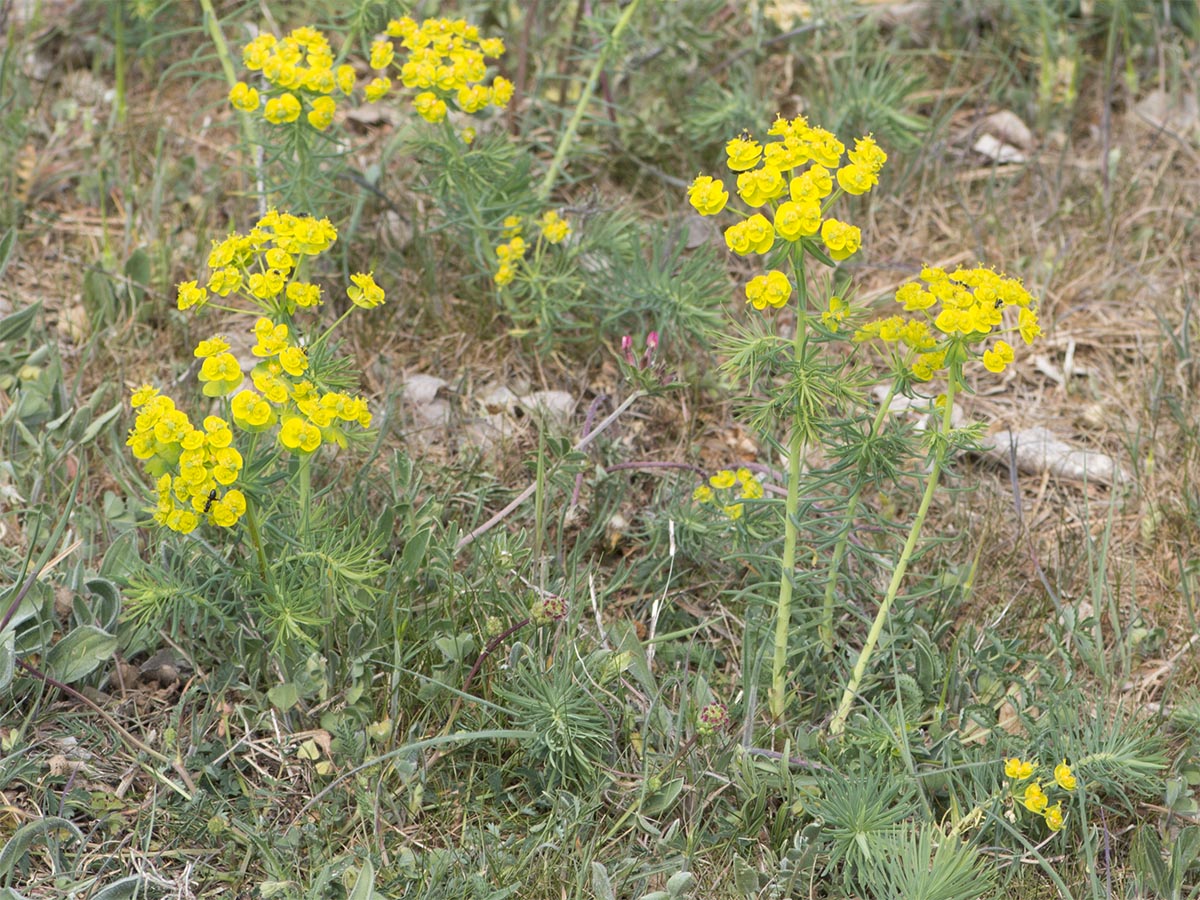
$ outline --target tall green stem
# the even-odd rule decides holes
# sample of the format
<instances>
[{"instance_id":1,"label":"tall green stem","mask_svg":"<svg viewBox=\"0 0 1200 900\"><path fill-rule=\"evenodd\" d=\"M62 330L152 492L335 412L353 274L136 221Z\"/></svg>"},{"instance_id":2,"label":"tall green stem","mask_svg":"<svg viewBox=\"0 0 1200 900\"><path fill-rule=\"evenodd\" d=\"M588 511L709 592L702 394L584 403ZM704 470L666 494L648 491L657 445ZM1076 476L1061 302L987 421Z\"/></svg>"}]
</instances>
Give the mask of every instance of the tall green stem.
<instances>
[{"instance_id":1,"label":"tall green stem","mask_svg":"<svg viewBox=\"0 0 1200 900\"><path fill-rule=\"evenodd\" d=\"M948 383L940 430L940 438L937 442L924 494L886 592L843 694L836 712L830 724L830 733L835 736L842 733L852 705L906 571L909 562L914 552L946 459L956 385L953 375Z\"/></svg>"},{"instance_id":2,"label":"tall green stem","mask_svg":"<svg viewBox=\"0 0 1200 900\"><path fill-rule=\"evenodd\" d=\"M260 574L265 582L269 581L269 570L268 563L260 532L255 505L252 500L247 500L244 518L247 524L250 537L258 559Z\"/></svg>"},{"instance_id":3,"label":"tall green stem","mask_svg":"<svg viewBox=\"0 0 1200 900\"><path fill-rule=\"evenodd\" d=\"M785 504L785 530L783 551L781 557L779 592L776 613L772 662L772 682L768 699L771 715L777 721L781 719L785 710L787 693L785 668L787 661L798 532L796 521L799 507L800 477L808 430L801 418L803 412L797 400L788 443L788 486ZM796 330L793 345L793 360L798 363L804 358L807 332L808 300L802 249L798 259L792 257L798 298Z\"/></svg>"},{"instance_id":4,"label":"tall green stem","mask_svg":"<svg viewBox=\"0 0 1200 900\"><path fill-rule=\"evenodd\" d=\"M841 564L844 558L862 490L865 482L861 474L848 500L843 526L835 546L826 583L822 616L818 631L826 655L831 655L833 651L833 622L837 582ZM894 382L889 392L882 402L872 423L869 436L873 437L879 433L891 403L898 389L898 382Z\"/></svg>"},{"instance_id":5,"label":"tall green stem","mask_svg":"<svg viewBox=\"0 0 1200 900\"><path fill-rule=\"evenodd\" d=\"M640 0L633 0L625 8L600 52L577 102L573 115L563 131L553 159L536 194L540 201L545 202L549 197L586 110L594 93L600 77L620 36L627 27L640 4Z\"/></svg>"},{"instance_id":6,"label":"tall green stem","mask_svg":"<svg viewBox=\"0 0 1200 900\"><path fill-rule=\"evenodd\" d=\"M220 62L228 86L232 88L238 80L230 50L221 30L219 18L211 0L200 0L200 5L204 15L204 21ZM249 113L239 111L237 114L248 150L255 146L253 122Z\"/></svg>"}]
</instances>

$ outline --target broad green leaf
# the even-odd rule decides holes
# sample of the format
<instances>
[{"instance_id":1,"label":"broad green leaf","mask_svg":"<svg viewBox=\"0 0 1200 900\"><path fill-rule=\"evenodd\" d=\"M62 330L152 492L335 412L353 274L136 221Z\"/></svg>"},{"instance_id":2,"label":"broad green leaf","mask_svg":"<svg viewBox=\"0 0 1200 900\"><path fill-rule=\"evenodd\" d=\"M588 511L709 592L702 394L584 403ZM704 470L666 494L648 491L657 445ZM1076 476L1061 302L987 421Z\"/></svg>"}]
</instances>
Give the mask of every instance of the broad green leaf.
<instances>
[{"instance_id":1,"label":"broad green leaf","mask_svg":"<svg viewBox=\"0 0 1200 900\"><path fill-rule=\"evenodd\" d=\"M60 829L68 831L80 843L84 843L84 836L72 822L62 817L46 817L28 822L17 829L0 851L0 880L7 879L17 863L34 844L35 840L51 831Z\"/></svg>"},{"instance_id":2,"label":"broad green leaf","mask_svg":"<svg viewBox=\"0 0 1200 900\"><path fill-rule=\"evenodd\" d=\"M69 684L86 676L112 657L118 646L117 637L97 627L89 625L80 625L73 629L51 648L46 657L46 668L48 674L60 681Z\"/></svg>"},{"instance_id":3,"label":"broad green leaf","mask_svg":"<svg viewBox=\"0 0 1200 900\"><path fill-rule=\"evenodd\" d=\"M363 864L359 871L353 887L350 892L348 900L372 900L377 896L374 891L375 877L373 865L369 859L364 859Z\"/></svg>"},{"instance_id":4,"label":"broad green leaf","mask_svg":"<svg viewBox=\"0 0 1200 900\"><path fill-rule=\"evenodd\" d=\"M14 675L16 655L15 648L15 630L9 626L0 635L0 692L4 691L12 681Z\"/></svg>"},{"instance_id":5,"label":"broad green leaf","mask_svg":"<svg viewBox=\"0 0 1200 900\"><path fill-rule=\"evenodd\" d=\"M291 682L286 682L274 686L269 690L267 695L270 702L281 711L287 711L296 705L300 698L299 692L295 684Z\"/></svg>"},{"instance_id":6,"label":"broad green leaf","mask_svg":"<svg viewBox=\"0 0 1200 900\"><path fill-rule=\"evenodd\" d=\"M102 429L111 421L123 412L123 405L119 403L103 413L102 413L91 422L78 440L79 445L86 445L93 441Z\"/></svg>"},{"instance_id":7,"label":"broad green leaf","mask_svg":"<svg viewBox=\"0 0 1200 900\"><path fill-rule=\"evenodd\" d=\"M10 341L23 339L29 334L35 316L40 310L40 303L35 303L0 319L0 344Z\"/></svg>"},{"instance_id":8,"label":"broad green leaf","mask_svg":"<svg viewBox=\"0 0 1200 900\"><path fill-rule=\"evenodd\" d=\"M598 900L615 900L615 892L605 866L598 862L592 862L592 892Z\"/></svg>"},{"instance_id":9,"label":"broad green leaf","mask_svg":"<svg viewBox=\"0 0 1200 900\"><path fill-rule=\"evenodd\" d=\"M17 233L17 228L10 228L0 239L0 276L2 276L7 266L16 245Z\"/></svg>"},{"instance_id":10,"label":"broad green leaf","mask_svg":"<svg viewBox=\"0 0 1200 900\"><path fill-rule=\"evenodd\" d=\"M142 875L131 875L116 881L91 895L91 900L140 900L148 896L149 884Z\"/></svg>"}]
</instances>

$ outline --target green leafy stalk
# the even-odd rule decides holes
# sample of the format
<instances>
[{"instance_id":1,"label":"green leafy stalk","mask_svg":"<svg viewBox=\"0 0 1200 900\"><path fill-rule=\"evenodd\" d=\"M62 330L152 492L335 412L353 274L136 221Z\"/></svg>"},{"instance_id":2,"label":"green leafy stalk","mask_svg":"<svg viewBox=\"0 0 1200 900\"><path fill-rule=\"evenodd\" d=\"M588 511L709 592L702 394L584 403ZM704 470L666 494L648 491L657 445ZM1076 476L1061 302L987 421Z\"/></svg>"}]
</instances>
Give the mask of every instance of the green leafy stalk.
<instances>
[{"instance_id":1,"label":"green leafy stalk","mask_svg":"<svg viewBox=\"0 0 1200 900\"><path fill-rule=\"evenodd\" d=\"M826 655L831 655L834 649L833 638L833 623L836 589L841 564L848 546L850 535L865 481L860 477L848 499L843 526L833 552L826 584L821 622L819 626L819 635ZM870 437L877 435L882 427L889 407L898 390L898 382L894 381L887 395L883 400L871 425Z\"/></svg>"},{"instance_id":2,"label":"green leafy stalk","mask_svg":"<svg viewBox=\"0 0 1200 900\"><path fill-rule=\"evenodd\" d=\"M801 419L804 414L803 408L797 398L788 446L788 486L785 504L785 526L784 545L781 557L780 578L773 647L772 668L772 682L768 700L772 717L778 721L782 718L786 705L786 682L785 669L787 660L798 531L796 522L799 506L801 468L809 429ZM796 330L793 346L794 361L803 360L807 333L808 300L802 249L798 260L793 256L793 268L797 287L798 305Z\"/></svg>"},{"instance_id":3,"label":"green leafy stalk","mask_svg":"<svg viewBox=\"0 0 1200 900\"><path fill-rule=\"evenodd\" d=\"M596 60L588 79L582 90L571 118L563 131L551 163L536 194L537 198L544 203L549 197L586 110L594 93L600 77L621 35L628 26L640 4L640 0L633 0L625 8L622 14Z\"/></svg>"},{"instance_id":4,"label":"green leafy stalk","mask_svg":"<svg viewBox=\"0 0 1200 900\"><path fill-rule=\"evenodd\" d=\"M211 0L199 0L204 14L205 24L215 49L228 85L231 89L238 81L237 74L228 45L221 30L220 21ZM255 144L252 120L248 113L239 111L238 116L247 148L253 148Z\"/></svg>"},{"instance_id":5,"label":"green leafy stalk","mask_svg":"<svg viewBox=\"0 0 1200 900\"><path fill-rule=\"evenodd\" d=\"M871 657L874 651L915 549L926 517L938 484L948 451L951 426L951 419L956 387L955 377L948 378L947 391L939 433L935 445L932 464L922 499L884 597L844 691L837 710L830 724L830 734L839 735L844 731L847 718Z\"/></svg>"}]
</instances>

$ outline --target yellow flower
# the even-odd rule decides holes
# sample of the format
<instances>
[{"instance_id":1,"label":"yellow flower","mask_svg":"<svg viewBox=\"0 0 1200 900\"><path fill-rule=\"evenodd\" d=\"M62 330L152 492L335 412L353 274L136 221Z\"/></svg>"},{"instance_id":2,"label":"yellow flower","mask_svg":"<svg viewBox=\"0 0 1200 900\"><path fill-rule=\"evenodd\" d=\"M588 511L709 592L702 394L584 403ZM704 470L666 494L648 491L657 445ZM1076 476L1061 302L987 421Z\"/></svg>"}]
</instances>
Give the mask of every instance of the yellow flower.
<instances>
[{"instance_id":1,"label":"yellow flower","mask_svg":"<svg viewBox=\"0 0 1200 900\"><path fill-rule=\"evenodd\" d=\"M395 54L395 50L391 41L383 40L378 40L372 43L370 50L370 59L369 64L372 69L386 69L391 63Z\"/></svg>"},{"instance_id":2,"label":"yellow flower","mask_svg":"<svg viewBox=\"0 0 1200 900\"><path fill-rule=\"evenodd\" d=\"M1054 780L1063 790L1071 791L1075 789L1078 781L1064 758L1054 769Z\"/></svg>"},{"instance_id":3,"label":"yellow flower","mask_svg":"<svg viewBox=\"0 0 1200 900\"><path fill-rule=\"evenodd\" d=\"M748 302L759 310L765 309L768 305L778 309L786 305L792 291L791 283L783 271L773 270L763 275L757 276L747 284L745 290Z\"/></svg>"},{"instance_id":4,"label":"yellow flower","mask_svg":"<svg viewBox=\"0 0 1200 900\"><path fill-rule=\"evenodd\" d=\"M839 186L847 193L853 195L861 195L870 190L878 181L876 176L868 170L852 163L839 169L836 176Z\"/></svg>"},{"instance_id":5,"label":"yellow flower","mask_svg":"<svg viewBox=\"0 0 1200 900\"><path fill-rule=\"evenodd\" d=\"M289 92L268 100L264 108L264 118L274 124L282 124L294 122L298 119L301 111L300 101Z\"/></svg>"},{"instance_id":6,"label":"yellow flower","mask_svg":"<svg viewBox=\"0 0 1200 900\"><path fill-rule=\"evenodd\" d=\"M319 96L312 101L312 108L306 116L307 120L315 129L323 131L332 124L336 107L336 101L330 96Z\"/></svg>"},{"instance_id":7,"label":"yellow flower","mask_svg":"<svg viewBox=\"0 0 1200 900\"><path fill-rule=\"evenodd\" d=\"M1054 832L1060 831L1064 823L1064 816L1061 807L1061 801L1045 809L1043 814L1045 823L1050 830Z\"/></svg>"},{"instance_id":8,"label":"yellow flower","mask_svg":"<svg viewBox=\"0 0 1200 900\"><path fill-rule=\"evenodd\" d=\"M239 82L230 90L229 100L236 109L247 112L256 110L260 103L258 91L244 82Z\"/></svg>"},{"instance_id":9,"label":"yellow flower","mask_svg":"<svg viewBox=\"0 0 1200 900\"><path fill-rule=\"evenodd\" d=\"M744 504L740 503L725 505L722 510L729 519L736 521L742 517L744 510Z\"/></svg>"},{"instance_id":10,"label":"yellow flower","mask_svg":"<svg viewBox=\"0 0 1200 900\"><path fill-rule=\"evenodd\" d=\"M692 498L694 502L705 503L713 502L714 498L714 494L712 488L707 485L699 485L693 492Z\"/></svg>"},{"instance_id":11,"label":"yellow flower","mask_svg":"<svg viewBox=\"0 0 1200 900\"><path fill-rule=\"evenodd\" d=\"M1042 788L1039 781L1034 781L1025 788L1023 800L1022 801L1026 808L1032 812L1040 814L1045 810L1048 804L1048 799Z\"/></svg>"},{"instance_id":12,"label":"yellow flower","mask_svg":"<svg viewBox=\"0 0 1200 900\"><path fill-rule=\"evenodd\" d=\"M728 200L729 196L722 183L709 176L699 175L694 179L687 192L690 204L703 216L708 216L717 214L724 208Z\"/></svg>"},{"instance_id":13,"label":"yellow flower","mask_svg":"<svg viewBox=\"0 0 1200 900\"><path fill-rule=\"evenodd\" d=\"M1005 760L1005 775L1015 780L1022 780L1031 776L1034 770L1036 764L1031 761L1022 761L1021 759L1014 757Z\"/></svg>"},{"instance_id":14,"label":"yellow flower","mask_svg":"<svg viewBox=\"0 0 1200 900\"><path fill-rule=\"evenodd\" d=\"M1001 340L996 342L993 349L985 351L982 358L985 368L994 373L1001 373L1014 360L1013 348L1006 342Z\"/></svg>"},{"instance_id":15,"label":"yellow flower","mask_svg":"<svg viewBox=\"0 0 1200 900\"><path fill-rule=\"evenodd\" d=\"M195 280L178 284L177 303L179 310L185 310L193 306L201 306L207 301L207 290L198 286Z\"/></svg>"},{"instance_id":16,"label":"yellow flower","mask_svg":"<svg viewBox=\"0 0 1200 900\"><path fill-rule=\"evenodd\" d=\"M831 296L827 310L822 313L822 321L829 330L836 332L839 326L845 319L850 309L849 304L843 299L837 296Z\"/></svg>"},{"instance_id":17,"label":"yellow flower","mask_svg":"<svg viewBox=\"0 0 1200 900\"><path fill-rule=\"evenodd\" d=\"M571 233L570 224L555 211L547 211L538 222L539 228L543 236L550 244L556 244L566 239Z\"/></svg>"},{"instance_id":18,"label":"yellow flower","mask_svg":"<svg viewBox=\"0 0 1200 900\"><path fill-rule=\"evenodd\" d=\"M816 200L801 202L787 201L779 205L774 216L774 229L784 240L793 241L816 234L820 228L820 203Z\"/></svg>"},{"instance_id":19,"label":"yellow flower","mask_svg":"<svg viewBox=\"0 0 1200 900\"><path fill-rule=\"evenodd\" d=\"M301 416L292 416L284 419L279 434L280 443L286 448L301 453L310 453L316 450L321 444L321 430Z\"/></svg>"},{"instance_id":20,"label":"yellow flower","mask_svg":"<svg viewBox=\"0 0 1200 900\"><path fill-rule=\"evenodd\" d=\"M762 153L761 145L756 141L749 139L749 135L730 140L725 147L728 159L727 165L731 171L740 172L751 169L758 163Z\"/></svg>"},{"instance_id":21,"label":"yellow flower","mask_svg":"<svg viewBox=\"0 0 1200 900\"><path fill-rule=\"evenodd\" d=\"M836 261L844 260L855 253L861 245L861 232L857 226L850 225L831 218L826 220L821 227L821 236L831 258Z\"/></svg>"},{"instance_id":22,"label":"yellow flower","mask_svg":"<svg viewBox=\"0 0 1200 900\"><path fill-rule=\"evenodd\" d=\"M736 478L735 473L731 470L720 470L709 478L709 482L712 487L718 489L727 489L732 487L736 482Z\"/></svg>"},{"instance_id":23,"label":"yellow flower","mask_svg":"<svg viewBox=\"0 0 1200 900\"><path fill-rule=\"evenodd\" d=\"M376 284L373 278L373 273L359 273L351 276L352 286L347 289L347 295L355 305L365 309L370 309L380 305L384 302L385 297L383 289Z\"/></svg>"},{"instance_id":24,"label":"yellow flower","mask_svg":"<svg viewBox=\"0 0 1200 900\"><path fill-rule=\"evenodd\" d=\"M780 196L788 189L779 169L765 165L761 168L739 174L737 181L739 195L748 206L756 208Z\"/></svg>"},{"instance_id":25,"label":"yellow flower","mask_svg":"<svg viewBox=\"0 0 1200 900\"><path fill-rule=\"evenodd\" d=\"M386 77L377 77L367 84L364 89L364 96L367 103L376 102L383 98L391 89L392 84L390 79Z\"/></svg>"}]
</instances>

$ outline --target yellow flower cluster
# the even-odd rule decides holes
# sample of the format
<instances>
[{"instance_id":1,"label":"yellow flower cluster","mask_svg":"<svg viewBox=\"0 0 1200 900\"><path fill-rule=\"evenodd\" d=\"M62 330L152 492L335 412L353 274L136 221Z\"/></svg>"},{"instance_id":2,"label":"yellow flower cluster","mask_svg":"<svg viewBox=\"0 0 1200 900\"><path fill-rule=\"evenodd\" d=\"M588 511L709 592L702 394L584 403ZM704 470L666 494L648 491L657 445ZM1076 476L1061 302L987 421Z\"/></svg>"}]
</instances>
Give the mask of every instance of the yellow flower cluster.
<instances>
[{"instance_id":1,"label":"yellow flower cluster","mask_svg":"<svg viewBox=\"0 0 1200 900\"><path fill-rule=\"evenodd\" d=\"M810 126L803 116L789 120L778 117L767 134L775 139L763 145L745 133L726 144L727 166L736 176L737 194L748 209L766 211L748 213L724 232L728 248L738 255L767 254L779 241L806 244L815 251L818 235L828 257L838 262L856 253L862 242L859 228L826 215L840 194L860 195L870 190L888 157L870 136L859 138L850 152L829 130ZM746 287L747 301L757 309L785 306L792 291L785 274L774 270L752 280ZM722 182L708 175L699 175L688 188L689 203L703 216L716 215L725 209L730 195Z\"/></svg>"},{"instance_id":2,"label":"yellow flower cluster","mask_svg":"<svg viewBox=\"0 0 1200 900\"><path fill-rule=\"evenodd\" d=\"M498 267L494 275L494 282L499 287L504 287L513 281L517 273L518 264L524 259L529 249L529 245L522 235L523 223L521 217L513 215L506 217L503 223L502 242L495 247ZM552 245L562 243L572 234L569 222L556 211L550 210L534 221L539 231L534 246L535 254L541 254L544 244Z\"/></svg>"},{"instance_id":3,"label":"yellow flower cluster","mask_svg":"<svg viewBox=\"0 0 1200 900\"><path fill-rule=\"evenodd\" d=\"M449 100L465 113L474 114L490 106L504 108L512 98L514 85L507 79L497 74L488 86L483 83L487 75L487 58L498 59L506 50L500 38L481 38L478 27L460 19L439 18L427 19L419 24L408 16L388 22L385 38L375 41L371 46L370 67L385 72L397 62L394 38L399 38L401 47L408 51L407 59L399 66L399 82L406 88L417 91L413 99L414 110L430 123L445 120ZM393 89L393 80L384 73L365 86L365 95L368 102L377 102Z\"/></svg>"},{"instance_id":4,"label":"yellow flower cluster","mask_svg":"<svg viewBox=\"0 0 1200 900\"><path fill-rule=\"evenodd\" d=\"M177 303L180 310L205 305L211 294L226 298L235 292L245 297L266 314L278 317L294 313L297 308L317 306L322 302L320 286L305 281L293 279L304 257L315 257L329 248L337 240L337 231L328 219L293 215L270 210L247 234L230 234L224 241L214 243L207 260L211 274L204 288L195 281L182 282L178 287Z\"/></svg>"},{"instance_id":5,"label":"yellow flower cluster","mask_svg":"<svg viewBox=\"0 0 1200 900\"><path fill-rule=\"evenodd\" d=\"M1028 783L1019 796L1021 803L1031 812L1042 817L1049 830L1056 832L1063 828L1064 818L1061 799L1052 806L1039 778ZM1039 767L1037 761L1029 761L1014 757L1005 760L1005 776L1016 782L1025 781L1031 778ZM1053 783L1066 792L1074 791L1077 786L1077 780L1065 758L1053 769Z\"/></svg>"},{"instance_id":6,"label":"yellow flower cluster","mask_svg":"<svg viewBox=\"0 0 1200 900\"><path fill-rule=\"evenodd\" d=\"M317 29L307 26L296 29L280 40L270 33L262 33L243 49L243 64L248 70L259 72L270 87L265 90L265 102L259 91L244 81L239 81L230 91L229 100L236 109L250 113L262 106L264 119L274 124L290 124L298 121L303 113L307 123L317 130L324 132L332 123L337 104L333 96L335 91L347 96L353 93L356 81L355 69L347 64L334 67L334 56L326 37Z\"/></svg>"},{"instance_id":7,"label":"yellow flower cluster","mask_svg":"<svg viewBox=\"0 0 1200 900\"><path fill-rule=\"evenodd\" d=\"M193 280L178 285L179 309L203 306L211 294L224 299L236 294L252 303L252 308L262 313L254 321L252 354L260 360L248 372L254 388L242 388L247 376L225 337L217 336L200 342L193 353L201 362L198 379L206 396L227 399L230 419L242 432L261 433L277 426L280 446L293 453L310 454L327 442L347 447L349 426L370 427L372 417L365 399L325 387L319 374L312 372L305 346L296 340L288 321L297 308L317 306L322 300L319 286L296 278L305 258L318 256L336 241L336 231L326 218L300 217L271 210L246 234L235 233L214 244L207 261L212 271L205 287ZM245 511L245 496L238 490L226 490L236 479L243 463L226 420L213 415L205 420L203 432L194 428L170 398L147 386L134 392L132 405L141 411L127 441L136 458L147 461L146 470L158 480L159 501L156 521L184 534L193 530L205 515L212 524L231 528ZM357 307L369 309L384 303L384 292L370 274L354 273L346 296Z\"/></svg>"},{"instance_id":8,"label":"yellow flower cluster","mask_svg":"<svg viewBox=\"0 0 1200 900\"><path fill-rule=\"evenodd\" d=\"M240 490L229 488L237 479L243 464L242 455L232 446L233 434L226 421L218 416L206 416L202 429L195 428L183 411L177 409L173 401L146 384L134 392L131 403L138 414L126 443L136 458L145 462L147 472L155 478L158 498L154 518L156 522L180 533L190 533L205 516L210 523L223 527L234 526L246 510L245 498Z\"/></svg>"},{"instance_id":9,"label":"yellow flower cluster","mask_svg":"<svg viewBox=\"0 0 1200 900\"><path fill-rule=\"evenodd\" d=\"M920 281L906 283L896 291L896 299L907 313L918 313L920 317L893 316L867 323L855 335L856 342L876 338L886 343L899 343L905 345L911 371L918 380L926 381L956 360L961 362L971 350L980 358L985 368L994 373L1002 372L1014 359L1013 347L1006 341L998 338L990 347L979 352L986 337L1014 333L1029 345L1041 334L1037 314L1037 303L1018 279L1006 277L986 268L958 269L949 273L938 267L925 267L920 274ZM1004 310L1011 307L1017 310L1016 319L1005 326Z\"/></svg>"},{"instance_id":10,"label":"yellow flower cluster","mask_svg":"<svg viewBox=\"0 0 1200 900\"><path fill-rule=\"evenodd\" d=\"M693 492L693 500L702 504L711 504L720 506L724 515L733 521L741 518L744 512L744 504L740 501L748 499L752 500L762 498L764 494L762 485L749 469L743 467L736 470L720 470L711 476L706 483L699 486Z\"/></svg>"}]
</instances>

